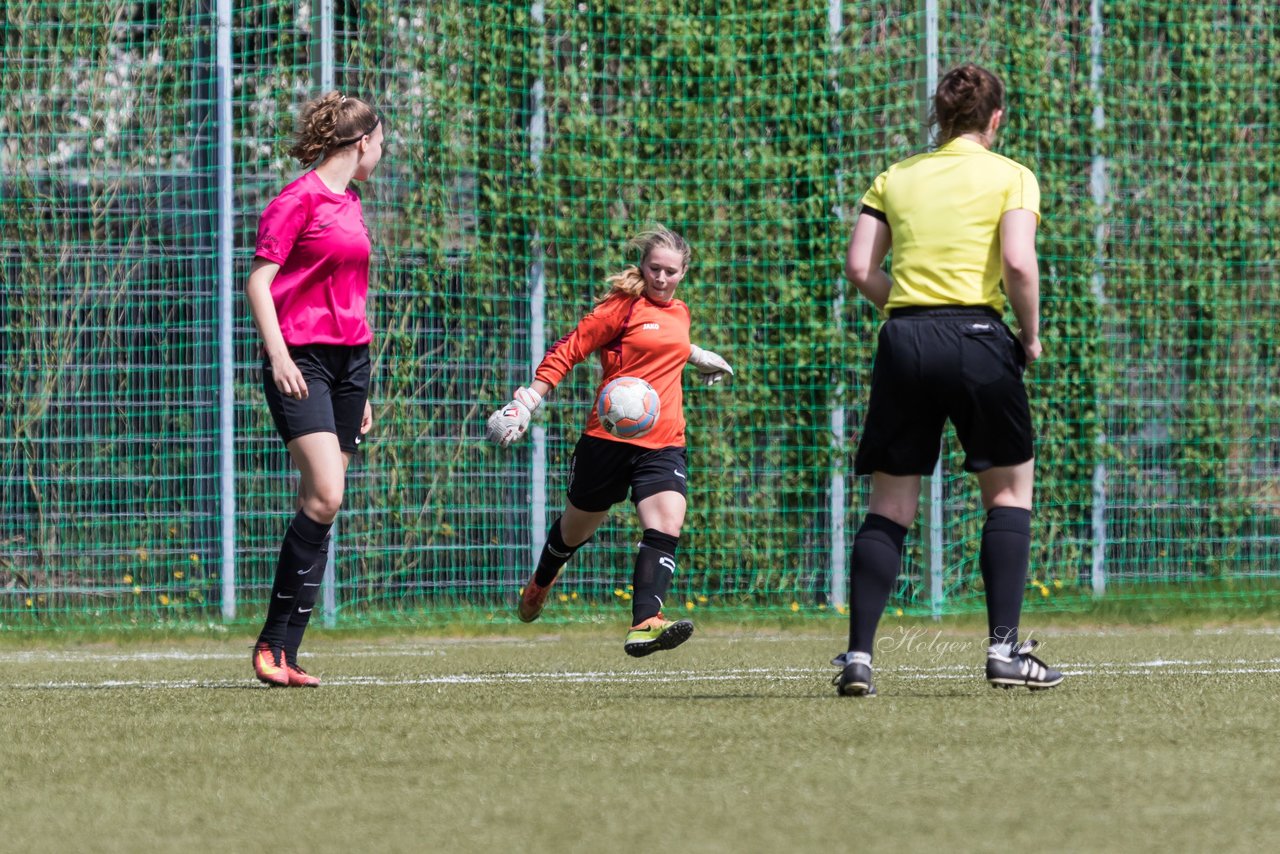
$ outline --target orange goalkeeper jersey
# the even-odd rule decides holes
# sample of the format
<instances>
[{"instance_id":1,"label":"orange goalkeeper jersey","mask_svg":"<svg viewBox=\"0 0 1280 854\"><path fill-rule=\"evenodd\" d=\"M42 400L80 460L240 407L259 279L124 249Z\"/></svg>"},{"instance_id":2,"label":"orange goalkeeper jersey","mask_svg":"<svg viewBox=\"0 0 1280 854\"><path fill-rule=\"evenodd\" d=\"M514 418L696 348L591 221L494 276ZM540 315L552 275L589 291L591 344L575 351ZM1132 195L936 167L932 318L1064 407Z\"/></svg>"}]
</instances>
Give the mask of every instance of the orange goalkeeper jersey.
<instances>
[{"instance_id":1,"label":"orange goalkeeper jersey","mask_svg":"<svg viewBox=\"0 0 1280 854\"><path fill-rule=\"evenodd\" d=\"M593 403L585 434L609 440L625 442L648 448L685 446L685 421L682 408L682 373L690 353L690 313L686 304L676 298L662 305L647 298L613 294L599 304L567 335L551 346L535 372L535 378L556 387L575 365L583 361L594 352L599 354L604 375L593 399L597 400L604 385L618 376L633 376L646 380L658 393L660 400L659 419L650 432L640 438L623 440L609 434L601 425Z\"/></svg>"}]
</instances>

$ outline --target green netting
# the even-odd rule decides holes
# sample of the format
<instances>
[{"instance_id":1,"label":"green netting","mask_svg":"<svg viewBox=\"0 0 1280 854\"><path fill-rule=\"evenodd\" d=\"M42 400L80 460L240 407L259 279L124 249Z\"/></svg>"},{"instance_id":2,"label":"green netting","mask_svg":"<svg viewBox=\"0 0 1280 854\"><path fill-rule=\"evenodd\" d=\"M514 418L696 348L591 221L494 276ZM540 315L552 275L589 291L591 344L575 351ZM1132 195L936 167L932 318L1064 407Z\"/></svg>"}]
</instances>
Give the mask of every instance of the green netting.
<instances>
[{"instance_id":1,"label":"green netting","mask_svg":"<svg viewBox=\"0 0 1280 854\"><path fill-rule=\"evenodd\" d=\"M0 321L4 361L0 440L0 624L10 626L223 618L252 619L266 594L295 482L261 399L256 336L241 296L259 211L298 170L283 152L298 104L317 93L331 58L335 87L365 97L387 116L388 153L363 193L372 236L376 433L352 471L338 530L334 620L357 621L450 612L484 619L508 606L563 495L566 464L595 381L586 365L554 393L535 442L502 453L479 443L485 415L529 375L536 351L569 330L621 263L624 238L653 219L685 232L696 262L680 293L694 311L694 340L729 357L739 371L727 390L686 386L692 481L678 590L689 605L828 610L866 496L846 468L860 426L877 314L840 282L844 242L861 192L886 164L921 149L925 4L796 2L507 3L356 0L231 4L235 327L235 542L221 540L216 0L7 0L3 10L0 122ZM1121 0L1094 5L1060 0L944 1L939 4L939 65L975 60L997 69L1010 85L1009 122L998 149L1036 171L1045 196L1041 245L1045 356L1029 375L1040 440L1033 598L1174 584L1192 593L1243 578L1274 579L1280 543L1275 329L1278 111L1273 77L1280 39L1273 3ZM956 611L981 601L975 561L982 513L949 436L940 493L940 552L923 525L914 534L895 606ZM557 614L621 613L637 527L622 511L574 561ZM229 547L237 570L227 598L220 573ZM545 326L535 342L538 295L545 287Z\"/></svg>"}]
</instances>

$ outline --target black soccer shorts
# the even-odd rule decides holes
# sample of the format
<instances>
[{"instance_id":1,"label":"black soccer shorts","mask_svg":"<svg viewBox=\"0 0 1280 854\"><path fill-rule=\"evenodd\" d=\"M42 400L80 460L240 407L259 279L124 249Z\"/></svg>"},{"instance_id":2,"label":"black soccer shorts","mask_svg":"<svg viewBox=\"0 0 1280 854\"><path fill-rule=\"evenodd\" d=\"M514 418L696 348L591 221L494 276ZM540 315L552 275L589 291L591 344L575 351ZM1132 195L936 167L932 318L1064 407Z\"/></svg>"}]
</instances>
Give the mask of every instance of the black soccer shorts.
<instances>
[{"instance_id":1,"label":"black soccer shorts","mask_svg":"<svg viewBox=\"0 0 1280 854\"><path fill-rule=\"evenodd\" d=\"M264 359L262 371L263 388L276 428L286 445L295 438L312 433L327 432L336 434L342 451L355 454L362 439L360 428L370 383L371 365L368 346L313 344L288 348L307 385L308 397L300 400L282 395L275 385L269 359Z\"/></svg>"},{"instance_id":2,"label":"black soccer shorts","mask_svg":"<svg viewBox=\"0 0 1280 854\"><path fill-rule=\"evenodd\" d=\"M871 382L870 399L855 462L856 474L929 475L937 462L945 420L950 419L966 456L963 468L971 472L1024 463L1034 458L1034 434L1023 377L1026 364L1023 347L994 309L982 307L895 309L880 329Z\"/></svg>"},{"instance_id":3,"label":"black soccer shorts","mask_svg":"<svg viewBox=\"0 0 1280 854\"><path fill-rule=\"evenodd\" d=\"M620 441L613 441L583 434L577 443L570 464L568 491L568 499L573 506L588 512L602 512L626 498L629 488L633 504L661 492L674 491L686 496L688 471L686 449L678 446L651 449Z\"/></svg>"}]
</instances>

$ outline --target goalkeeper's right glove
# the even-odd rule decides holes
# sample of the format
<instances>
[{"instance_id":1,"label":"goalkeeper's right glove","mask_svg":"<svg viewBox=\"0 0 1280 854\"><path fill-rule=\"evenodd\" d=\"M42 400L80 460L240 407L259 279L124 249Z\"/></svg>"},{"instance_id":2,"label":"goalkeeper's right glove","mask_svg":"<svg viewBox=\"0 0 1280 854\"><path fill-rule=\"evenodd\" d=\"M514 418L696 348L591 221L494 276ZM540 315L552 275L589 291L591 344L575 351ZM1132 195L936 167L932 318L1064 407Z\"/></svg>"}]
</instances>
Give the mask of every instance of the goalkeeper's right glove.
<instances>
[{"instance_id":1,"label":"goalkeeper's right glove","mask_svg":"<svg viewBox=\"0 0 1280 854\"><path fill-rule=\"evenodd\" d=\"M519 439L526 432L532 415L542 401L541 394L530 388L518 387L510 402L493 413L488 419L486 433L487 440L501 447L506 447Z\"/></svg>"}]
</instances>

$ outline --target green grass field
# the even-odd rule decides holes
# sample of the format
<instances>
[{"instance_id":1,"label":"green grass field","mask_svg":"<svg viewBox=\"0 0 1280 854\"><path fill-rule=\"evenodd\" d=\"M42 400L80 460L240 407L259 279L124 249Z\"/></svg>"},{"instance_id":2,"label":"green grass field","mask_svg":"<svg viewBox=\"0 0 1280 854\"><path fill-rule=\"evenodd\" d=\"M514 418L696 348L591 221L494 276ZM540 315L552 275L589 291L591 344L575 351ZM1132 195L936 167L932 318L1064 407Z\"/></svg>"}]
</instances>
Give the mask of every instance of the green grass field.
<instances>
[{"instance_id":1,"label":"green grass field","mask_svg":"<svg viewBox=\"0 0 1280 854\"><path fill-rule=\"evenodd\" d=\"M320 690L270 690L251 680L248 636L213 640L6 643L0 650L4 851L761 851L1218 851L1267 849L1280 834L1277 689L1280 685L1280 629L1266 624L1222 628L1044 625L1042 655L1069 675L1063 686L1048 692L991 691L981 679L979 631L921 623L884 626L878 659L878 699L836 698L827 660L843 648L840 622L785 627L708 626L678 651L637 661L621 654L621 634L591 627L540 627L487 637L344 637L315 632L303 665L327 681Z\"/></svg>"}]
</instances>

